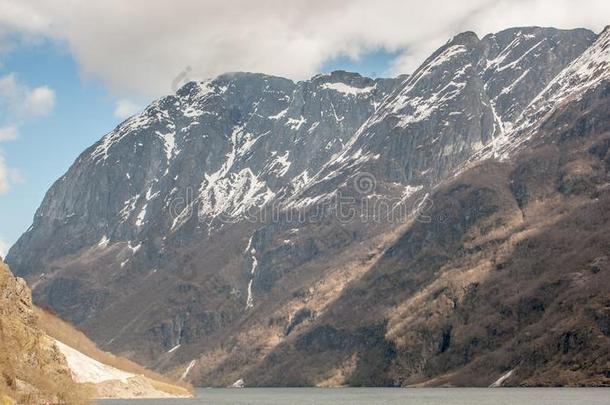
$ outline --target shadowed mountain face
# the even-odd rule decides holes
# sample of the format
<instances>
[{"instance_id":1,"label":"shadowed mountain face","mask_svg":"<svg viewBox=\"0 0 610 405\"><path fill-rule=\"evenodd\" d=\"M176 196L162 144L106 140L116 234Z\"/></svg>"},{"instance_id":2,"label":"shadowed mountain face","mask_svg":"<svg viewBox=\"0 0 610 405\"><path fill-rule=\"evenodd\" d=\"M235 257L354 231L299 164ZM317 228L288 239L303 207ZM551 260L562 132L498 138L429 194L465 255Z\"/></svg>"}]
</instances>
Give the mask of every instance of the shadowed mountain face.
<instances>
[{"instance_id":1,"label":"shadowed mountain face","mask_svg":"<svg viewBox=\"0 0 610 405\"><path fill-rule=\"evenodd\" d=\"M208 82L188 83L175 94L156 101L141 114L130 118L83 153L65 175L50 188L29 229L8 253L8 264L31 283L35 297L84 329L101 346L202 385L228 385L243 377L247 385L393 385L419 382L487 385L512 369L505 381L512 384L608 383L597 360L607 354L608 289L605 284L607 187L609 30L598 36L586 30L514 28L479 39L474 33L460 33L428 58L411 76L373 80L342 71L300 82L251 73L226 74ZM572 370L553 381L557 368ZM578 246L578 258L569 246Z\"/></svg>"}]
</instances>

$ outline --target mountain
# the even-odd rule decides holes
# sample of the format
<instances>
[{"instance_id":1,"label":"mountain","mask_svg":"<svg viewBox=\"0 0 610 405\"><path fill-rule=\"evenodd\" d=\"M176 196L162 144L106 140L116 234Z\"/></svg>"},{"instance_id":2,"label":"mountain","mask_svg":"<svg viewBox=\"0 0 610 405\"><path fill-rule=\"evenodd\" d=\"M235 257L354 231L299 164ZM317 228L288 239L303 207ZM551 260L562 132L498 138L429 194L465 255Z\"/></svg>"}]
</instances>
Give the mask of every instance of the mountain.
<instances>
[{"instance_id":1,"label":"mountain","mask_svg":"<svg viewBox=\"0 0 610 405\"><path fill-rule=\"evenodd\" d=\"M340 71L299 82L259 74L231 73L206 82L190 83L124 122L83 153L48 192L29 229L11 249L6 261L32 284L35 301L45 303L88 333L100 346L196 384L228 386L241 379L248 385L331 385L490 384L505 374L504 384L608 384L599 361L608 345L607 287L604 291L607 164L608 29L598 36L586 29L513 28L480 38L471 31L457 35L431 55L412 75L375 80ZM570 256L572 246L579 246L578 258ZM570 373L555 374L566 366Z\"/></svg>"}]
</instances>

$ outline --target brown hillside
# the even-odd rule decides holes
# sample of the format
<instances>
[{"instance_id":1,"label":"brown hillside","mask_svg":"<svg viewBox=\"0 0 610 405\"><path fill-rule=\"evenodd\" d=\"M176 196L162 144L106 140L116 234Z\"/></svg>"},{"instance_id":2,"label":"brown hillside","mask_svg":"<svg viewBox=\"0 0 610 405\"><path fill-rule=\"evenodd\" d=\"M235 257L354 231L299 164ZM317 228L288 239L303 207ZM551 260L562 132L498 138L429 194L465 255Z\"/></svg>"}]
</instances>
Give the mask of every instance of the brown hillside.
<instances>
[{"instance_id":1,"label":"brown hillside","mask_svg":"<svg viewBox=\"0 0 610 405\"><path fill-rule=\"evenodd\" d=\"M2 403L32 404L44 402L78 404L88 403L88 394L84 389L73 382L64 358L49 338L42 331L32 303L30 291L22 279L14 277L6 265L0 261L0 399Z\"/></svg>"}]
</instances>

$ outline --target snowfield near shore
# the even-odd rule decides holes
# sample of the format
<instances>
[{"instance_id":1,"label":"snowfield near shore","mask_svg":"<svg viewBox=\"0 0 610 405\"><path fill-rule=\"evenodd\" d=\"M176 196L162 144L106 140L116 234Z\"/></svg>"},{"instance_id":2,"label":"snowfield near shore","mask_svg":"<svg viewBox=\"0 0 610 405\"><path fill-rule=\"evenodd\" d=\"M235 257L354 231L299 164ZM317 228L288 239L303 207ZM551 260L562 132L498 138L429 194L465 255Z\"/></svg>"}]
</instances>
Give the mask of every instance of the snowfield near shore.
<instances>
[{"instance_id":1,"label":"snowfield near shore","mask_svg":"<svg viewBox=\"0 0 610 405\"><path fill-rule=\"evenodd\" d=\"M55 340L55 343L61 352L65 357L74 379L77 383L100 383L112 380L119 380L124 382L130 378L135 377L135 375L104 364L66 345L59 341Z\"/></svg>"}]
</instances>

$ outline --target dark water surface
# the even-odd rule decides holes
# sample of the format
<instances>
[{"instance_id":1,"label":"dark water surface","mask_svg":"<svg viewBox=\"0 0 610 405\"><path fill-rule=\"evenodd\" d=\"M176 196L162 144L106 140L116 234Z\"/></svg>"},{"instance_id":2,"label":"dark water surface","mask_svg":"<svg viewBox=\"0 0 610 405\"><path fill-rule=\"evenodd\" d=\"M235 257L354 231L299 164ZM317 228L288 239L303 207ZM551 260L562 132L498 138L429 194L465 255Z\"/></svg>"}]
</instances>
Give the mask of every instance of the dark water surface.
<instances>
[{"instance_id":1,"label":"dark water surface","mask_svg":"<svg viewBox=\"0 0 610 405\"><path fill-rule=\"evenodd\" d=\"M610 388L499 388L494 389L476 388L437 388L433 389L421 388L414 389L392 388L331 388L327 389L309 388L248 388L244 389L197 389L197 398L189 399L133 400L99 400L98 405L229 405L303 405L307 404L350 405L399 404L434 405L448 404L465 405L561 405L575 404L598 405L610 405Z\"/></svg>"}]
</instances>

